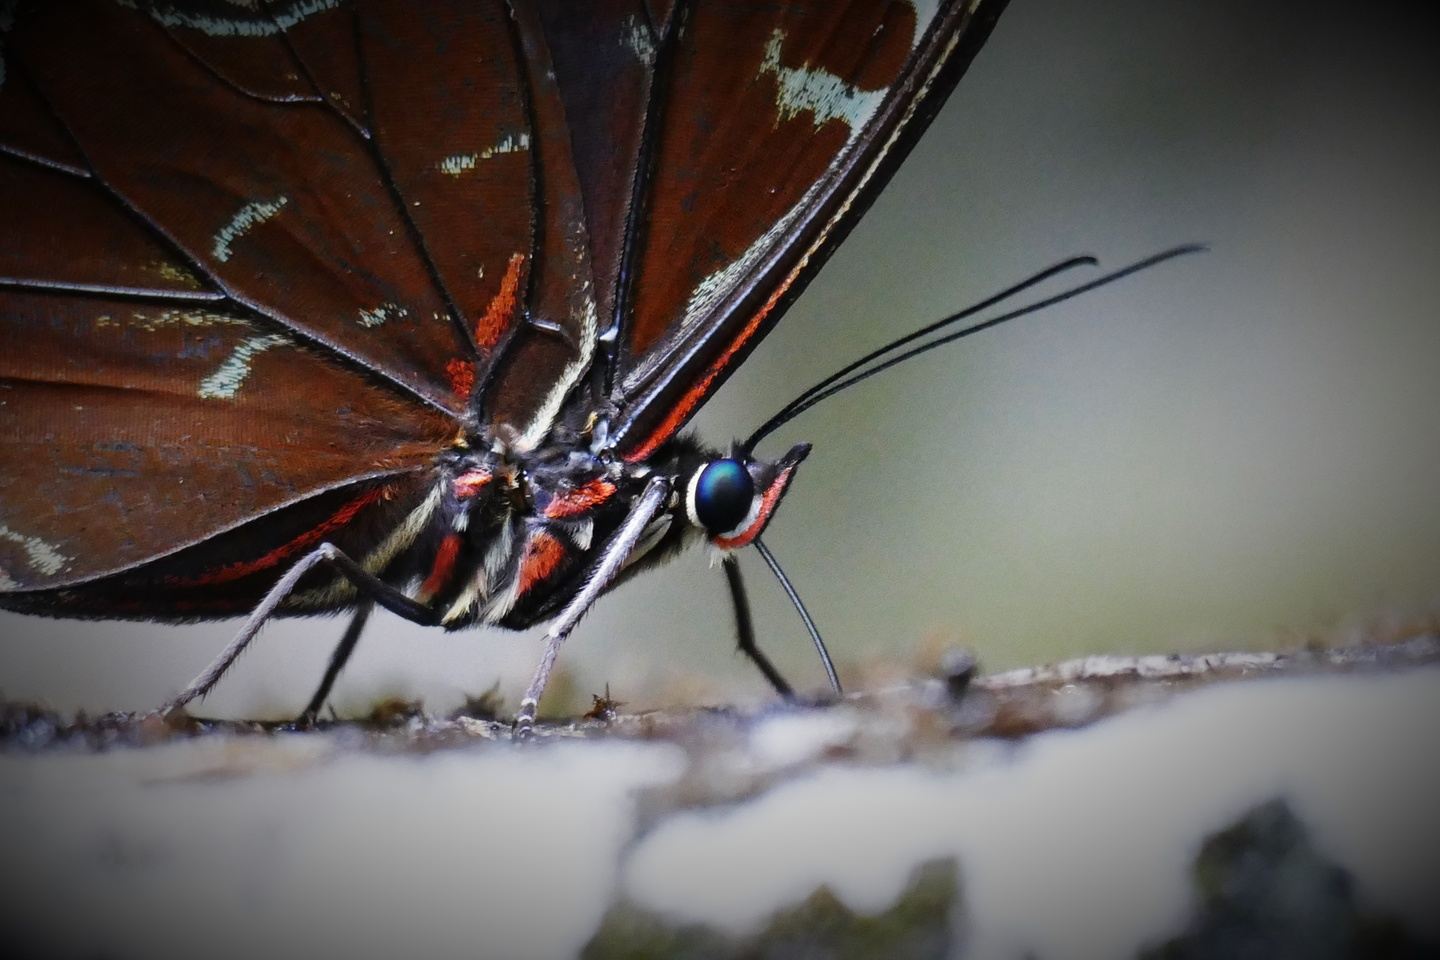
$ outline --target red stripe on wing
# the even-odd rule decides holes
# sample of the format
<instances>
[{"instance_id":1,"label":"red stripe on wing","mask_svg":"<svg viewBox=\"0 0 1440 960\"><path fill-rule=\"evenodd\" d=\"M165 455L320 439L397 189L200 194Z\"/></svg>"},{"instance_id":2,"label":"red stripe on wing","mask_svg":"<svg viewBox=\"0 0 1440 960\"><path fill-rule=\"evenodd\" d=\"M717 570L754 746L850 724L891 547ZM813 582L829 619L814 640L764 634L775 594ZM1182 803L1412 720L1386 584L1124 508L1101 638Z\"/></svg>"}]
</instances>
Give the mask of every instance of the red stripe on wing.
<instances>
[{"instance_id":1,"label":"red stripe on wing","mask_svg":"<svg viewBox=\"0 0 1440 960\"><path fill-rule=\"evenodd\" d=\"M365 508L384 497L387 487L378 487L365 492L343 505L329 517L290 541L253 560L228 564L192 578L169 577L166 582L176 586L193 586L210 585L234 581L272 568L302 551L319 544L326 535L347 525Z\"/></svg>"},{"instance_id":2,"label":"red stripe on wing","mask_svg":"<svg viewBox=\"0 0 1440 960\"><path fill-rule=\"evenodd\" d=\"M493 349L511 325L517 309L522 267L526 257L518 252L510 257L498 291L488 305L482 317L477 321L474 333L477 346L487 352Z\"/></svg>"}]
</instances>

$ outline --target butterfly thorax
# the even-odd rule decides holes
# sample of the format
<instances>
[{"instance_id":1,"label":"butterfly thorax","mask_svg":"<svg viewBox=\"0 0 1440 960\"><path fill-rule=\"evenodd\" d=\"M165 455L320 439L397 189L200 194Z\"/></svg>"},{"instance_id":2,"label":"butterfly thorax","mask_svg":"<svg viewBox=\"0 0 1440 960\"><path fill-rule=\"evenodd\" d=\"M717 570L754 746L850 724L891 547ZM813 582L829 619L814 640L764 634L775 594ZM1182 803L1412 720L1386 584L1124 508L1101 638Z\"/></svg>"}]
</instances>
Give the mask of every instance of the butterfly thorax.
<instances>
[{"instance_id":1,"label":"butterfly thorax","mask_svg":"<svg viewBox=\"0 0 1440 960\"><path fill-rule=\"evenodd\" d=\"M439 460L424 522L409 551L384 574L417 600L435 610L445 627L455 629L478 622L520 629L555 614L579 588L594 556L622 523L648 480L658 472L671 479L675 490L683 489L683 478L717 454L684 437L672 442L643 464L632 464L579 443L554 442L531 452L517 452L499 443L472 442L448 451ZM673 554L697 528L687 522L679 496L654 520L630 561L629 569Z\"/></svg>"}]
</instances>

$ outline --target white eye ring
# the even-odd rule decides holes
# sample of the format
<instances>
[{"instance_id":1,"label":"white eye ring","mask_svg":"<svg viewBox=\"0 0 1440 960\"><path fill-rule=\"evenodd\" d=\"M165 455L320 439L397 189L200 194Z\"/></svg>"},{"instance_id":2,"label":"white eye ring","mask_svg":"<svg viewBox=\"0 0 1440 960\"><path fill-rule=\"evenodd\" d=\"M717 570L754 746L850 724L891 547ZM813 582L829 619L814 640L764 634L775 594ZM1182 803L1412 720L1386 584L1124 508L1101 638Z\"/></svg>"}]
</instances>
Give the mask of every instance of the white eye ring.
<instances>
[{"instance_id":1,"label":"white eye ring","mask_svg":"<svg viewBox=\"0 0 1440 960\"><path fill-rule=\"evenodd\" d=\"M698 486L701 474L704 469L703 465L694 471L687 484L684 501L687 518L692 525L703 530L704 527L698 516L696 507Z\"/></svg>"}]
</instances>

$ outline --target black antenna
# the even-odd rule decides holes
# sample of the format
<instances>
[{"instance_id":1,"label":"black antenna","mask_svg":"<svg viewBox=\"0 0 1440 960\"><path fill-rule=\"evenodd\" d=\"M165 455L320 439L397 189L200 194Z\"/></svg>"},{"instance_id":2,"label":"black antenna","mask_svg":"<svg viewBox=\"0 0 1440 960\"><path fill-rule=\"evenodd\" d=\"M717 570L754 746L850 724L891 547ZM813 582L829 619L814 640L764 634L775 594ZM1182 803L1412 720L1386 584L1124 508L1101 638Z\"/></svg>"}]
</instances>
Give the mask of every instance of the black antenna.
<instances>
[{"instance_id":1,"label":"black antenna","mask_svg":"<svg viewBox=\"0 0 1440 960\"><path fill-rule=\"evenodd\" d=\"M1203 251L1204 245L1189 244L1162 251L1128 266L1047 298L910 349L857 373L859 368L897 348L974 314L1069 269L1099 263L1093 257L1083 256L1063 261L983 301L898 339L860 358L803 392L758 428L741 447L748 453L762 439L783 424L823 400L893 366L940 346L1054 305L1177 257Z\"/></svg>"},{"instance_id":2,"label":"black antenna","mask_svg":"<svg viewBox=\"0 0 1440 960\"><path fill-rule=\"evenodd\" d=\"M758 537L752 543L778 580L802 619L818 652L833 691L837 697L843 696L843 691L835 668L816 626L793 587L774 556Z\"/></svg>"},{"instance_id":3,"label":"black antenna","mask_svg":"<svg viewBox=\"0 0 1440 960\"><path fill-rule=\"evenodd\" d=\"M1087 255L1074 257L1058 263L980 302L882 346L861 357L808 388L787 404L752 434L743 449L748 453L755 443L789 418L787 413L813 395L867 363L890 351L1015 295L1062 272L1084 265L1099 265L1096 258Z\"/></svg>"}]
</instances>

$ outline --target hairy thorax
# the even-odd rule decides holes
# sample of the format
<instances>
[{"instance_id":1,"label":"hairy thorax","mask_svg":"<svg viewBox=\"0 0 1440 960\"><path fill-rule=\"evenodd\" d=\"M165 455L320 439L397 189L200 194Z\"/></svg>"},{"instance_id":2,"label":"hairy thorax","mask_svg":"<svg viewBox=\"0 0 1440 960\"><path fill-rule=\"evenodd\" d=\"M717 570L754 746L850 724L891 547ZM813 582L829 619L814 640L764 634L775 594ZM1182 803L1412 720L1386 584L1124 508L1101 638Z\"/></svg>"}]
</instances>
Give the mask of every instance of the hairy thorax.
<instances>
[{"instance_id":1,"label":"hairy thorax","mask_svg":"<svg viewBox=\"0 0 1440 960\"><path fill-rule=\"evenodd\" d=\"M431 495L404 521L415 531L410 547L381 575L436 612L442 625L453 630L474 623L490 623L519 629L554 615L577 591L592 560L623 521L647 480L659 472L673 479L671 502L653 521L627 563L625 576L674 552L701 532L686 520L682 501L683 477L716 454L687 439L678 439L644 464L631 464L567 437L530 452L518 452L488 438L479 437L444 452L437 461Z\"/></svg>"}]
</instances>

